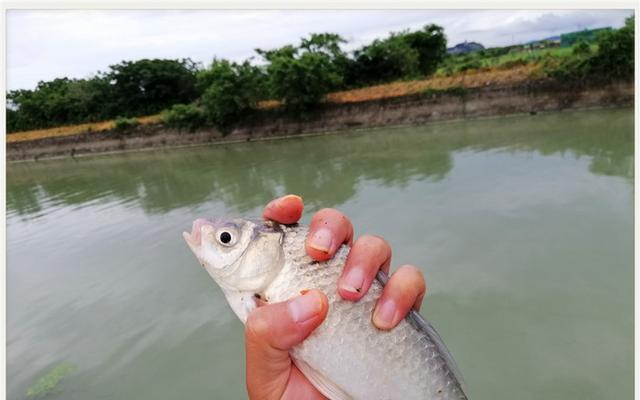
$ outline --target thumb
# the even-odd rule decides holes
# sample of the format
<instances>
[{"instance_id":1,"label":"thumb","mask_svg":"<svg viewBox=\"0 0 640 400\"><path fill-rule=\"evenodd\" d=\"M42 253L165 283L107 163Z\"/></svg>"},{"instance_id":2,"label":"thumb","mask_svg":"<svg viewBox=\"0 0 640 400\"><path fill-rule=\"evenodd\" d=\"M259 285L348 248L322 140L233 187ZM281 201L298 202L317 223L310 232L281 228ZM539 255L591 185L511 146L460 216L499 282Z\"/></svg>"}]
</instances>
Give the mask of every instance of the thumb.
<instances>
[{"instance_id":1,"label":"thumb","mask_svg":"<svg viewBox=\"0 0 640 400\"><path fill-rule=\"evenodd\" d=\"M280 399L287 387L292 369L292 363L289 353L290 349L304 340L325 319L328 309L328 302L326 297L321 291L311 290L302 295L284 302L267 305L255 309L248 317L245 330L246 368L247 387L250 399Z\"/></svg>"}]
</instances>

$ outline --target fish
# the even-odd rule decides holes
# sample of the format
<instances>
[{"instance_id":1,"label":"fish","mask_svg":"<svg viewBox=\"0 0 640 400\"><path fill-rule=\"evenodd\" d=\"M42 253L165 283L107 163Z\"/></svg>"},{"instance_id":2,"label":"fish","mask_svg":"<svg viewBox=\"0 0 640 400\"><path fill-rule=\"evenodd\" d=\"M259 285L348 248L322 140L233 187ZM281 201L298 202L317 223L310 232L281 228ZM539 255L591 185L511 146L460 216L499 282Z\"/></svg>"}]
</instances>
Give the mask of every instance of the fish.
<instances>
[{"instance_id":1,"label":"fish","mask_svg":"<svg viewBox=\"0 0 640 400\"><path fill-rule=\"evenodd\" d=\"M329 307L326 319L305 340L290 351L291 359L309 381L325 396L333 400L392 400L468 400L460 372L452 356L434 327L414 309L391 331L378 330L371 321L372 312L388 278L384 272L379 272L368 292L357 302L343 300L337 291L337 284L350 248L344 244L329 261L317 262L306 254L304 243L308 233L308 227L299 224L285 225L271 221L249 218L223 218L209 219L199 218L193 222L191 232L183 232L184 239L200 263L222 290L230 307L242 322L246 323L249 314L259 305L257 301L272 303L285 301L309 289L319 289L327 295Z\"/></svg>"}]
</instances>

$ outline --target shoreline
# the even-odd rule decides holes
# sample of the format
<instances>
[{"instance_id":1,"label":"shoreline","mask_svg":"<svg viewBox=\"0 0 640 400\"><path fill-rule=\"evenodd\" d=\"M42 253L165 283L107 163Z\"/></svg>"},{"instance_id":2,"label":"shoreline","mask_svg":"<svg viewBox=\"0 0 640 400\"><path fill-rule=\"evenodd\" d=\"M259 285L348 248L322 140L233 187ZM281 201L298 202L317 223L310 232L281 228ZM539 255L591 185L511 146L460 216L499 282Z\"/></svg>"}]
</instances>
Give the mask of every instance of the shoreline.
<instances>
[{"instance_id":1,"label":"shoreline","mask_svg":"<svg viewBox=\"0 0 640 400\"><path fill-rule=\"evenodd\" d=\"M168 150L209 145L221 145L259 141L299 138L313 136L355 133L378 128L390 128L438 123L451 123L464 120L503 118L576 110L619 108L634 105L634 91L633 82L615 82L607 84L577 87L548 81L529 81L516 85L490 85L485 87L465 89L455 92L439 91L344 104L324 104L304 119L294 119L277 110L261 111L250 117L226 136L212 128L191 133L167 128L161 125L141 126L124 136L113 131L86 133L75 135L6 144L7 162L17 162L76 158L157 150Z\"/></svg>"}]
</instances>

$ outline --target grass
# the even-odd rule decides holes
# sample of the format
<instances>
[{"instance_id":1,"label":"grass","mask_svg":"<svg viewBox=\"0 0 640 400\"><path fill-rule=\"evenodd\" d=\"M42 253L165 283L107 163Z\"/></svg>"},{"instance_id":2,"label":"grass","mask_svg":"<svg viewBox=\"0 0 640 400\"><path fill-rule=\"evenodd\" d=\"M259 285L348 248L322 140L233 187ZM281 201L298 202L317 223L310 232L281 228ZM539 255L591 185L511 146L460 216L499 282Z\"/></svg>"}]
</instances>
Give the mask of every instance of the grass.
<instances>
[{"instance_id":1,"label":"grass","mask_svg":"<svg viewBox=\"0 0 640 400\"><path fill-rule=\"evenodd\" d=\"M511 84L531 79L536 76L539 71L539 64L530 64L507 69L470 70L451 76L435 76L428 79L409 81L401 81L346 91L332 93L327 96L327 101L331 103L351 103L397 97L421 93L428 94L443 93L449 90L460 93L460 89L468 89L490 85L505 84Z\"/></svg>"},{"instance_id":2,"label":"grass","mask_svg":"<svg viewBox=\"0 0 640 400\"><path fill-rule=\"evenodd\" d=\"M436 72L435 76L446 76L458 73L465 69L466 67L471 66L475 69L508 68L518 65L536 64L548 58L561 59L568 58L573 56L573 47L554 47L556 48L537 49L531 50L515 51L495 57L487 56L481 56L479 52L470 53L454 56L446 60L440 68ZM597 44L591 44L590 48L592 52L597 52Z\"/></svg>"},{"instance_id":3,"label":"grass","mask_svg":"<svg viewBox=\"0 0 640 400\"><path fill-rule=\"evenodd\" d=\"M21 142L49 138L76 135L84 133L94 133L106 131L114 129L115 125L115 120L105 121L100 122L71 125L45 129L26 131L13 133L6 135L6 143L12 143ZM140 125L156 124L160 122L160 114L148 116L136 118Z\"/></svg>"},{"instance_id":4,"label":"grass","mask_svg":"<svg viewBox=\"0 0 640 400\"><path fill-rule=\"evenodd\" d=\"M28 389L26 394L29 399L35 399L43 397L53 392L59 385L62 379L71 373L76 369L75 365L67 362L61 362L52 368L34 384Z\"/></svg>"},{"instance_id":5,"label":"grass","mask_svg":"<svg viewBox=\"0 0 640 400\"><path fill-rule=\"evenodd\" d=\"M527 51L509 53L498 57L485 59L483 62L483 67L494 67L509 63L516 61L526 61L524 62L536 61L544 57L549 57L547 56L563 58L572 55L573 47L557 47L559 48L538 49Z\"/></svg>"}]
</instances>

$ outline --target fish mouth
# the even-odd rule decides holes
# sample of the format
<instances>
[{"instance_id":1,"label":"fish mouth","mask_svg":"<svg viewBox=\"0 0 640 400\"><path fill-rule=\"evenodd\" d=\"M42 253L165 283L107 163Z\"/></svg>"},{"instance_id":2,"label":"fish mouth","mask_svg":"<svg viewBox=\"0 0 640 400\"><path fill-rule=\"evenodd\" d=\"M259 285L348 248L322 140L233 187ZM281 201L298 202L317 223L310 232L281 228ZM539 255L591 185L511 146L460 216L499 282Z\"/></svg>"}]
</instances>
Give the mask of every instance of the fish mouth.
<instances>
[{"instance_id":1,"label":"fish mouth","mask_svg":"<svg viewBox=\"0 0 640 400\"><path fill-rule=\"evenodd\" d=\"M192 228L190 233L186 231L182 233L183 237L190 248L199 259L200 248L202 241L202 227L206 225L212 225L211 222L203 218L197 218L192 224Z\"/></svg>"}]
</instances>

